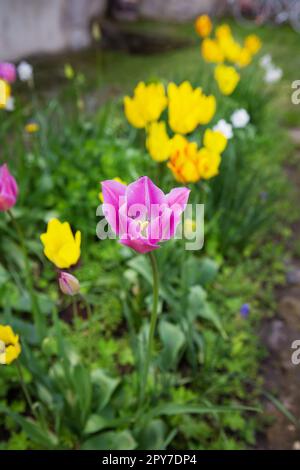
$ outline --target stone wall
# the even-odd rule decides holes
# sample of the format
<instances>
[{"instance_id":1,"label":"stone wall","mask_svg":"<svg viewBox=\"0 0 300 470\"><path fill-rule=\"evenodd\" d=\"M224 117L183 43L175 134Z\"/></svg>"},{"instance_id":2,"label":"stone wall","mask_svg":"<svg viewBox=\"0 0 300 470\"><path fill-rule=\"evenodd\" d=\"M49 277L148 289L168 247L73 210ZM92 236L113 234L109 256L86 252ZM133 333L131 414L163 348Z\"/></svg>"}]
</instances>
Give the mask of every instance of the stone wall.
<instances>
[{"instance_id":1,"label":"stone wall","mask_svg":"<svg viewBox=\"0 0 300 470\"><path fill-rule=\"evenodd\" d=\"M88 46L91 40L89 26L92 18L101 16L106 9L107 3L114 0L0 0L0 60L17 60L30 55L40 53L53 53L62 51L66 49L78 49ZM212 12L216 6L220 6L225 0L136 0L136 16L142 18L169 21L183 21L193 19L201 12Z\"/></svg>"},{"instance_id":2,"label":"stone wall","mask_svg":"<svg viewBox=\"0 0 300 470\"><path fill-rule=\"evenodd\" d=\"M142 18L175 21L184 21L193 19L198 15L202 13L212 13L215 9L220 7L220 4L224 3L223 0L140 0L139 13Z\"/></svg>"},{"instance_id":3,"label":"stone wall","mask_svg":"<svg viewBox=\"0 0 300 470\"><path fill-rule=\"evenodd\" d=\"M16 60L31 54L40 53L50 53L61 51L65 49L78 49L86 46L90 43L89 25L91 18L102 14L105 8L106 0L0 0L0 60Z\"/></svg>"}]
</instances>

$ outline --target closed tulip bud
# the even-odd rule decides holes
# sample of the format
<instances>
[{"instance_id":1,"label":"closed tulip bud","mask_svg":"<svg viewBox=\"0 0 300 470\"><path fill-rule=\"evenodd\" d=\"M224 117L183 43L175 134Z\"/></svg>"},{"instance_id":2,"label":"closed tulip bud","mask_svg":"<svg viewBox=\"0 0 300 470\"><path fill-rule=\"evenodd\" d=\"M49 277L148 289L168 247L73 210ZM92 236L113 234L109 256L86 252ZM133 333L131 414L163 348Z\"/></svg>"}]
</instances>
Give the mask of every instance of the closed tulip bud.
<instances>
[{"instance_id":1,"label":"closed tulip bud","mask_svg":"<svg viewBox=\"0 0 300 470\"><path fill-rule=\"evenodd\" d=\"M2 62L1 64L0 62L0 78L10 83L13 83L16 79L16 68L14 64L6 62Z\"/></svg>"},{"instance_id":2,"label":"closed tulip bud","mask_svg":"<svg viewBox=\"0 0 300 470\"><path fill-rule=\"evenodd\" d=\"M79 293L80 289L80 284L77 278L74 276L66 272L61 272L59 278L59 285L62 292L67 295L73 296Z\"/></svg>"},{"instance_id":3,"label":"closed tulip bud","mask_svg":"<svg viewBox=\"0 0 300 470\"><path fill-rule=\"evenodd\" d=\"M15 179L10 173L6 164L0 166L0 211L7 211L16 204L18 193L18 187Z\"/></svg>"}]
</instances>

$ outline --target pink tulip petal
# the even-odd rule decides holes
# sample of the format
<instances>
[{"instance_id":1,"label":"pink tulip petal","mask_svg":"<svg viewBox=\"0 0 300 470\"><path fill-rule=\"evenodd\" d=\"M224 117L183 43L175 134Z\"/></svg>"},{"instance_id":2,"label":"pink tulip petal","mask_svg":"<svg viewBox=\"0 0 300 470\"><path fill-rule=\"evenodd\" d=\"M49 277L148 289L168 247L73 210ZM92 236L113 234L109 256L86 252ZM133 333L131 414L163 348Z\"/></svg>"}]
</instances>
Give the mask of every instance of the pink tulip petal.
<instances>
[{"instance_id":1,"label":"pink tulip petal","mask_svg":"<svg viewBox=\"0 0 300 470\"><path fill-rule=\"evenodd\" d=\"M133 249L139 253L144 254L159 248L161 246L152 244L146 241L146 242L142 240L119 240L119 244L120 243Z\"/></svg>"},{"instance_id":2,"label":"pink tulip petal","mask_svg":"<svg viewBox=\"0 0 300 470\"><path fill-rule=\"evenodd\" d=\"M157 187L147 176L143 176L136 181L128 185L126 193L128 208L134 204L140 204L146 207L150 215L151 209L151 205L158 205L166 203L165 196L162 190Z\"/></svg>"},{"instance_id":3,"label":"pink tulip petal","mask_svg":"<svg viewBox=\"0 0 300 470\"><path fill-rule=\"evenodd\" d=\"M106 180L101 183L102 188L102 192L104 204L102 206L104 215L113 230L117 235L119 232L119 210L121 206L125 199L126 185L125 185L114 180Z\"/></svg>"},{"instance_id":4,"label":"pink tulip petal","mask_svg":"<svg viewBox=\"0 0 300 470\"><path fill-rule=\"evenodd\" d=\"M185 209L190 194L190 190L186 188L174 188L170 193L166 195L166 198L170 208L171 208L173 214L171 222L171 236L172 238L175 234L177 227L180 222L181 216Z\"/></svg>"},{"instance_id":5,"label":"pink tulip petal","mask_svg":"<svg viewBox=\"0 0 300 470\"><path fill-rule=\"evenodd\" d=\"M13 83L16 79L16 68L14 64L6 62L2 62L4 63L0 63L0 78L10 83Z\"/></svg>"},{"instance_id":6,"label":"pink tulip petal","mask_svg":"<svg viewBox=\"0 0 300 470\"><path fill-rule=\"evenodd\" d=\"M103 206L104 214L112 228L120 237L119 243L129 247L140 253L146 253L159 248L158 243L169 239L174 236L176 228L180 220L180 216L185 209L188 199L190 191L186 188L177 188L172 190L167 196L145 175L127 186L111 180L106 181L102 183L103 195L104 202Z\"/></svg>"},{"instance_id":7,"label":"pink tulip petal","mask_svg":"<svg viewBox=\"0 0 300 470\"><path fill-rule=\"evenodd\" d=\"M10 173L6 164L3 164L0 168L0 211L5 211L9 209L15 205L17 200L18 192L18 187L15 179Z\"/></svg>"},{"instance_id":8,"label":"pink tulip petal","mask_svg":"<svg viewBox=\"0 0 300 470\"><path fill-rule=\"evenodd\" d=\"M170 208L174 205L178 205L182 207L182 211L184 211L189 197L190 191L189 189L184 187L185 188L175 188L170 191L171 192L166 195L167 204L168 203Z\"/></svg>"}]
</instances>

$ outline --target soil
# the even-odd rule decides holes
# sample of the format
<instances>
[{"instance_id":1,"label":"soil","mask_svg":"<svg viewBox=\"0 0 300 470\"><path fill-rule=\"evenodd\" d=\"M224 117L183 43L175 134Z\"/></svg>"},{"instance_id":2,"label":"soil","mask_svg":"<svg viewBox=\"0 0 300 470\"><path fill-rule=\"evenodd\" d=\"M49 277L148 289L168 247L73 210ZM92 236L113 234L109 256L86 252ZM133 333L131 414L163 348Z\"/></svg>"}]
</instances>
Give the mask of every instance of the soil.
<instances>
[{"instance_id":1,"label":"soil","mask_svg":"<svg viewBox=\"0 0 300 470\"><path fill-rule=\"evenodd\" d=\"M284 407L286 411L280 410L280 406L268 398L264 399L264 415L269 423L265 435L259 439L258 448L263 449L289 449L300 450L300 365L292 364L292 344L294 340L300 340L300 259L296 256L294 246L300 235L300 214L299 219L291 226L293 234L288 251L292 255L287 267L286 285L277 288L275 293L277 300L277 310L272 318L264 321L260 333L262 341L267 350L268 354L262 366L262 371L264 378L265 390L278 400ZM300 200L300 161L300 151L298 149L295 160L295 164L285 168L288 178L295 189L296 197L295 204ZM300 129L290 129L290 135L296 147L300 147Z\"/></svg>"}]
</instances>

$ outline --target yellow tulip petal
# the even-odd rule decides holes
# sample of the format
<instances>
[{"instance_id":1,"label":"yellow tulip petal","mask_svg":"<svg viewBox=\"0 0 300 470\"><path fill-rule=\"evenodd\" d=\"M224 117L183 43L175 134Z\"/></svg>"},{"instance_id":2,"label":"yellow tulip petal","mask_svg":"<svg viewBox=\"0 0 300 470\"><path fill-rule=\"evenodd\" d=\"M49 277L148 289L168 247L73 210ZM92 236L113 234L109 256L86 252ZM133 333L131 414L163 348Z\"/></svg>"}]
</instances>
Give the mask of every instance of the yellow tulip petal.
<instances>
[{"instance_id":1,"label":"yellow tulip petal","mask_svg":"<svg viewBox=\"0 0 300 470\"><path fill-rule=\"evenodd\" d=\"M6 357L6 364L8 365L12 363L15 359L17 359L21 352L21 347L19 343L18 343L14 345L9 345L6 349L5 355Z\"/></svg>"}]
</instances>

